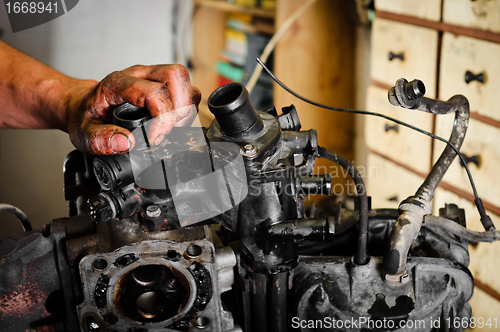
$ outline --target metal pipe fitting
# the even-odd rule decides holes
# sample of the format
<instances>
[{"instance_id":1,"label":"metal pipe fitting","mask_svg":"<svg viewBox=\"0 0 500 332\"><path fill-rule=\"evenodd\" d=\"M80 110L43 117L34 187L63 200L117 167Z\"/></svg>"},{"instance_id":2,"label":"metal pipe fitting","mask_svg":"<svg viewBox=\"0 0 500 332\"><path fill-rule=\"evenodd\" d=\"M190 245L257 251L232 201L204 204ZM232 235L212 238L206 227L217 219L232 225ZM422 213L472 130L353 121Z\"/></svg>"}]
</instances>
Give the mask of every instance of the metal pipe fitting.
<instances>
[{"instance_id":1,"label":"metal pipe fitting","mask_svg":"<svg viewBox=\"0 0 500 332\"><path fill-rule=\"evenodd\" d=\"M331 175L327 174L321 175L313 175L305 177L301 177L297 179L298 185L298 191L305 195L315 194L330 195L332 191L332 180Z\"/></svg>"},{"instance_id":2,"label":"metal pipe fitting","mask_svg":"<svg viewBox=\"0 0 500 332\"><path fill-rule=\"evenodd\" d=\"M116 108L113 113L113 124L114 124L127 129L131 131L141 126L145 122L152 118L151 117L147 108L138 107L128 103L124 103Z\"/></svg>"},{"instance_id":3,"label":"metal pipe fitting","mask_svg":"<svg viewBox=\"0 0 500 332\"><path fill-rule=\"evenodd\" d=\"M229 136L238 136L243 133L252 134L258 134L264 127L262 119L254 107L250 100L248 90L240 83L234 82L222 86L215 90L208 98L208 106L210 110L214 115L223 133Z\"/></svg>"},{"instance_id":4,"label":"metal pipe fitting","mask_svg":"<svg viewBox=\"0 0 500 332\"><path fill-rule=\"evenodd\" d=\"M318 146L317 132L313 129L306 131L283 131L283 143L292 150L296 154L302 153L313 154L317 152Z\"/></svg>"},{"instance_id":5,"label":"metal pipe fitting","mask_svg":"<svg viewBox=\"0 0 500 332\"><path fill-rule=\"evenodd\" d=\"M335 232L334 219L332 216L327 218L315 219L302 219L290 221L287 221L267 227L264 231L264 235L267 240L274 242L296 242L303 241L320 242L333 240Z\"/></svg>"},{"instance_id":6,"label":"metal pipe fitting","mask_svg":"<svg viewBox=\"0 0 500 332\"><path fill-rule=\"evenodd\" d=\"M447 145L441 155L424 181L413 196L409 197L400 204L399 209L401 214L393 229L388 247L384 256L384 270L390 275L401 275L406 269L407 255L412 242L418 235L425 215L431 213L430 203L434 195L435 190L457 154L453 148ZM404 78L397 80L395 87L389 89L389 100L393 105L411 109L416 109L433 114L447 114L455 111L454 125L449 142L459 150L464 140L469 120L469 102L463 95L455 95L445 102L423 97L425 87L421 81L408 83Z\"/></svg>"}]
</instances>

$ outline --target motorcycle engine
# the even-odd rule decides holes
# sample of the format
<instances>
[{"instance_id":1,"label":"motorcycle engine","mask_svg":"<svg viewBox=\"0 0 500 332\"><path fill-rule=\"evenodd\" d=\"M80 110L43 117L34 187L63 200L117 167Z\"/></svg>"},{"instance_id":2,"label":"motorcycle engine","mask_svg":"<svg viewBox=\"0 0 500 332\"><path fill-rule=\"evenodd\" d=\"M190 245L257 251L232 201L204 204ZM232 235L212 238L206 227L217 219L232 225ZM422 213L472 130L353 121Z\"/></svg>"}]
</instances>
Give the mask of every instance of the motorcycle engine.
<instances>
[{"instance_id":1,"label":"motorcycle engine","mask_svg":"<svg viewBox=\"0 0 500 332\"><path fill-rule=\"evenodd\" d=\"M29 287L40 290L40 301L31 304L39 309L22 314L30 330L48 326L67 331L120 331L135 332L158 331L373 331L447 331L446 321L471 317L470 300L474 284L469 269L468 241L436 223L424 222L429 214L433 192L456 153L447 149L416 194L402 202L399 209L371 209L363 180L354 166L342 157L319 146L315 129L303 131L294 105L282 108L280 115L274 107L261 111L255 110L243 85L232 82L215 90L207 101L215 119L209 127L175 128L159 146L150 144L147 134L151 120L146 110L125 103L114 111L114 123L133 131L137 147L125 155L99 157L83 155L75 150L68 156L64 164L65 195L70 205L70 217L55 220L40 231L12 240L10 248L21 245L27 248L23 258L12 254L4 255L1 262L5 266L16 266L18 273L0 273L4 290L26 292ZM436 114L456 111L458 120L451 138L463 139L468 119L468 102L462 95L443 102L425 98L423 83L401 79L388 95L391 103ZM356 184L355 208L351 211L340 205L327 204L328 208L305 208L308 195L331 195L331 177L327 174L314 174L315 158L326 158L346 169ZM452 203L440 209L440 217L465 228L465 212ZM0 324L18 324L21 317L4 316ZM26 280L33 280L34 270L38 279L27 286ZM462 142L453 142L459 148Z\"/></svg>"}]
</instances>

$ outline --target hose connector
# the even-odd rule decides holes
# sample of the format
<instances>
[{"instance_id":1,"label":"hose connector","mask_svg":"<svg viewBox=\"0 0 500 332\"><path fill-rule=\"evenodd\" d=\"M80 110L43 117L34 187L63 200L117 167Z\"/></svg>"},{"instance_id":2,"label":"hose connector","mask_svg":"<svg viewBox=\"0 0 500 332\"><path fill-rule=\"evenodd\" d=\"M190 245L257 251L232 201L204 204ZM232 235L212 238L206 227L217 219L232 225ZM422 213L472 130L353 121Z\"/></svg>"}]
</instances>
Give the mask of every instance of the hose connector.
<instances>
[{"instance_id":1,"label":"hose connector","mask_svg":"<svg viewBox=\"0 0 500 332\"><path fill-rule=\"evenodd\" d=\"M236 137L244 135L253 135L261 132L264 127L263 121L250 100L248 90L240 83L234 82L222 86L216 89L208 98L208 106L210 110L214 115L222 131L226 135Z\"/></svg>"},{"instance_id":2,"label":"hose connector","mask_svg":"<svg viewBox=\"0 0 500 332\"><path fill-rule=\"evenodd\" d=\"M388 93L388 97L391 104L395 106L399 106L410 109L418 108L420 104L420 99L425 95L426 89L424 84L421 80L415 79L409 83L405 78L401 78L395 82L395 86L390 89Z\"/></svg>"},{"instance_id":3,"label":"hose connector","mask_svg":"<svg viewBox=\"0 0 500 332\"><path fill-rule=\"evenodd\" d=\"M417 237L423 222L424 216L431 213L431 208L430 203L418 197L413 196L408 198L399 205L400 215L392 231L389 244L384 255L384 271L389 275L385 280L394 280L401 277L406 269L407 256L413 240Z\"/></svg>"}]
</instances>

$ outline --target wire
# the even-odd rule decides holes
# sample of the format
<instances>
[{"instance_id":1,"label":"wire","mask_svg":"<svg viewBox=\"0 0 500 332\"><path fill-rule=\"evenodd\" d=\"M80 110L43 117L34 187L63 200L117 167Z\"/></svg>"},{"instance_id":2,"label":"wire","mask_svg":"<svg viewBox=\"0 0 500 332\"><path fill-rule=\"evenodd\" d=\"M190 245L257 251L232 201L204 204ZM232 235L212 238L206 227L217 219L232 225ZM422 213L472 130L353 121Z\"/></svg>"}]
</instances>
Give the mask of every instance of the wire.
<instances>
[{"instance_id":1,"label":"wire","mask_svg":"<svg viewBox=\"0 0 500 332\"><path fill-rule=\"evenodd\" d=\"M8 212L12 214L20 221L24 231L30 231L33 229L32 228L31 224L26 215L23 211L16 207L12 205L8 204L0 203L0 211L4 211Z\"/></svg>"},{"instance_id":2,"label":"wire","mask_svg":"<svg viewBox=\"0 0 500 332\"><path fill-rule=\"evenodd\" d=\"M269 41L265 47L261 55L263 62L266 62L268 58L275 46L279 40L290 27L312 4L316 2L316 0L310 0L306 2L289 17L285 20L278 30ZM249 93L250 94L255 86L262 71L262 67L256 66L246 86Z\"/></svg>"},{"instance_id":3,"label":"wire","mask_svg":"<svg viewBox=\"0 0 500 332\"><path fill-rule=\"evenodd\" d=\"M258 57L256 60L275 82L292 95L308 103L318 107L336 111L358 114L369 115L380 117L396 123L409 128L443 142L450 146L457 154L461 160L467 173L475 199L480 201L472 175L465 159L459 149L452 144L447 140L441 137L414 126L399 120L380 113L359 110L355 110L335 107L318 103L301 96L293 91L280 81L266 66ZM476 202L476 205L481 216L486 215L483 207L482 209Z\"/></svg>"}]
</instances>

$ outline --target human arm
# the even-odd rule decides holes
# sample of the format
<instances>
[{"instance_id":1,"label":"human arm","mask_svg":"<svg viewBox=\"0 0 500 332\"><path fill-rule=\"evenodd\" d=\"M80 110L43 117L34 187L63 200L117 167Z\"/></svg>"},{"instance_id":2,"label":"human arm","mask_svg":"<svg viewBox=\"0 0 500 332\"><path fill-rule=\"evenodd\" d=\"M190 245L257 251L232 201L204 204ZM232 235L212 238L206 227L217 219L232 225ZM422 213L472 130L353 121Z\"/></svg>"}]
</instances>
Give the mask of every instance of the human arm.
<instances>
[{"instance_id":1,"label":"human arm","mask_svg":"<svg viewBox=\"0 0 500 332\"><path fill-rule=\"evenodd\" d=\"M116 154L128 151L135 143L133 136L128 130L111 124L112 111L115 106L128 102L134 105L147 108L152 116L157 118L150 129L149 136L158 143L161 139L161 135L168 134L173 126L188 125L196 115L189 106L193 104L198 105L201 98L199 90L191 85L187 69L180 65L135 66L110 74L100 82L92 80L82 80L71 78L0 42L0 128L18 128L59 129L68 133L73 144L81 151L88 154Z\"/></svg>"}]
</instances>

